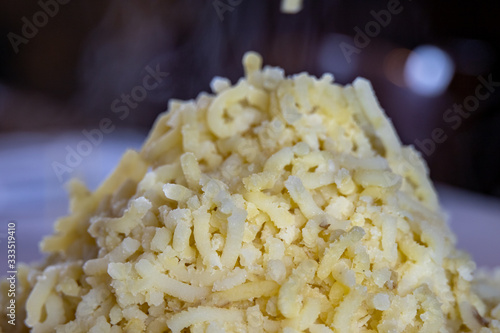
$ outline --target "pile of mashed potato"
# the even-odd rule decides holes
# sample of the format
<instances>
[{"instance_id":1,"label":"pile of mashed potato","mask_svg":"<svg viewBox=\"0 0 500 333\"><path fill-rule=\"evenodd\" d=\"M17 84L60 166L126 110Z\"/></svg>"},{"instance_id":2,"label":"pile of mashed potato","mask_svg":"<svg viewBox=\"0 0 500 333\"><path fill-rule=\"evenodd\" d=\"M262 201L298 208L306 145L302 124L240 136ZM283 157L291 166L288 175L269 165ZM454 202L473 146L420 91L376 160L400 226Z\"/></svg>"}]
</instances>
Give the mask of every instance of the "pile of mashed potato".
<instances>
[{"instance_id":1,"label":"pile of mashed potato","mask_svg":"<svg viewBox=\"0 0 500 333\"><path fill-rule=\"evenodd\" d=\"M424 162L412 147L402 146L391 124L380 107L367 80L357 78L352 85L340 86L327 74L318 79L303 73L286 77L280 68L262 67L262 58L253 52L244 56L245 77L233 85L226 79L216 77L211 84L214 95L202 93L193 101L171 101L168 112L160 115L140 152L127 151L111 176L93 193L77 180L70 183L71 214L57 221L54 234L43 241L42 249L50 255L42 266L18 268L18 325L14 328L2 319L0 325L5 332L113 332L425 332L500 332L500 296L493 282L473 292L472 282L475 265L467 255L455 249L455 240L444 219ZM0 312L4 319L7 303L4 297ZM488 299L479 298L481 290Z\"/></svg>"}]
</instances>

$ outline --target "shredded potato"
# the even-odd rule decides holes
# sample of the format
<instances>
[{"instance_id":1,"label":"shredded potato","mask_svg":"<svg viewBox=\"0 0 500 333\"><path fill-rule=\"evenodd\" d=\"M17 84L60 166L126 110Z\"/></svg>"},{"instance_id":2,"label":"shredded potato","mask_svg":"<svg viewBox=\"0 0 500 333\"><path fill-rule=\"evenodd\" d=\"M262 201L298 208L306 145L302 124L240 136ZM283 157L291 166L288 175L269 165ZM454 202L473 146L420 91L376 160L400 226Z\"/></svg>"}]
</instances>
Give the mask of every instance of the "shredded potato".
<instances>
[{"instance_id":1,"label":"shredded potato","mask_svg":"<svg viewBox=\"0 0 500 333\"><path fill-rule=\"evenodd\" d=\"M380 107L368 81L359 79L344 87L334 83L331 74L318 79L304 73L286 78L280 68L263 67L260 55L250 52L244 58L245 77L232 86L228 79L215 78L211 85L215 95L202 94L193 102L172 101L167 112L160 115L140 152L127 151L114 173L93 193L78 182L71 183L71 214L57 221L54 234L43 241L42 249L50 254L44 265L19 268L18 307L25 306L15 331L50 332L335 332L500 332L500 283L473 282L474 264L465 254L455 249L455 240L444 219L424 163L413 148L402 146L391 123ZM283 11L300 11L301 1L283 1ZM14 332L3 319L0 330ZM6 300L2 297L0 313L5 317ZM1 287L3 297L8 286L4 282Z\"/></svg>"},{"instance_id":2,"label":"shredded potato","mask_svg":"<svg viewBox=\"0 0 500 333\"><path fill-rule=\"evenodd\" d=\"M283 13L294 14L298 12L302 9L302 0L282 0L281 6L281 10Z\"/></svg>"}]
</instances>

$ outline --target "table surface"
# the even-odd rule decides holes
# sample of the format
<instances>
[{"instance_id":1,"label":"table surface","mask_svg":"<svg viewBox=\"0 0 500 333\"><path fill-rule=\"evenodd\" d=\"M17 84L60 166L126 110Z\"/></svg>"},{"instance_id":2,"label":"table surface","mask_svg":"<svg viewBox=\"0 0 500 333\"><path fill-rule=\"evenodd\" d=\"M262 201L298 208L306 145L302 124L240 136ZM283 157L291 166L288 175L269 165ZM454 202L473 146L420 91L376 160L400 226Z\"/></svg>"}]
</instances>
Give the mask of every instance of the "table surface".
<instances>
[{"instance_id":1,"label":"table surface","mask_svg":"<svg viewBox=\"0 0 500 333\"><path fill-rule=\"evenodd\" d=\"M81 133L77 132L57 134L27 134L19 133L0 136L0 228L0 249L0 275L6 271L6 255L5 242L8 222L14 220L17 225L16 235L17 241L17 261L30 262L42 258L37 245L43 236L51 233L55 219L67 213L68 198L63 182L74 176L81 178L90 189L94 189L116 165L126 148L139 149L146 135L132 131L117 131L106 135L98 142L87 144L81 142L90 141ZM437 188L443 208L449 215L449 222L458 239L458 247L471 253L478 266L489 267L500 266L500 243L497 238L500 233L500 200L438 184ZM79 149L87 154L79 160L73 156L71 167L62 171L59 167L66 164L69 152Z\"/></svg>"}]
</instances>

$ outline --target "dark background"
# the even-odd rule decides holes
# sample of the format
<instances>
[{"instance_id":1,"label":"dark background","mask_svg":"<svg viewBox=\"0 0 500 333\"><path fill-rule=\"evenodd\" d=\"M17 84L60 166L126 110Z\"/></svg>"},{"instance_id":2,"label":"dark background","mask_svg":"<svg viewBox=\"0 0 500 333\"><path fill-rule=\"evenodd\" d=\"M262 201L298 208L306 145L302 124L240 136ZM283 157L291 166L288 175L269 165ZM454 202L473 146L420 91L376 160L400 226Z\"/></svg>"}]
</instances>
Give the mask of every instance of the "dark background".
<instances>
[{"instance_id":1,"label":"dark background","mask_svg":"<svg viewBox=\"0 0 500 333\"><path fill-rule=\"evenodd\" d=\"M481 75L500 82L500 1L400 1L401 13L392 16L391 21L348 64L340 48L340 42L354 43L355 27L363 29L373 18L370 12L386 9L389 1L333 0L305 0L302 11L294 15L282 14L279 9L280 2L275 0L164 0L160 1L74 0L58 5L58 12L39 28L37 34L20 45L17 54L8 37L10 32L22 36L24 16L30 23L43 6L37 1L0 0L0 133L25 132L59 133L65 131L97 128L101 118L112 117L111 102L141 83L146 73L145 68L158 66L170 75L134 109L126 119L114 122L118 128L136 128L146 133L159 113L165 110L169 98L192 99L201 91L209 91L209 82L214 75L229 77L233 83L242 75L241 57L248 49L262 53L265 64L282 66L288 74L306 71L319 76L324 72L332 72L340 83L348 83L360 75L371 80L382 105L393 121L404 143L413 144L431 138L434 129L441 128L448 139L435 145L435 151L424 155L431 167L431 177L435 180L490 195L500 196L500 86L454 129L443 121L443 114L456 103L461 104L467 96L473 96ZM434 45L448 54L454 66L453 76L444 93L432 97L419 95L412 91L405 82L403 73L407 58L415 48L424 45ZM229 9L221 13L220 1L227 5ZM44 4L56 0L42 0Z\"/></svg>"}]
</instances>

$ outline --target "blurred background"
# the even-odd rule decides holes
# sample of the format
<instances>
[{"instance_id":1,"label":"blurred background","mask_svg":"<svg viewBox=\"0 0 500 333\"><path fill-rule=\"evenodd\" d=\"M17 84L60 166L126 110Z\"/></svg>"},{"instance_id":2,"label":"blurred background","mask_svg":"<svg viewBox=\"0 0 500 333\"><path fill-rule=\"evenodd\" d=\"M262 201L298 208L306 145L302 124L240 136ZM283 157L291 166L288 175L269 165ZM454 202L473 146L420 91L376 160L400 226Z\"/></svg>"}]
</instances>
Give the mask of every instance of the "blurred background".
<instances>
[{"instance_id":1,"label":"blurred background","mask_svg":"<svg viewBox=\"0 0 500 333\"><path fill-rule=\"evenodd\" d=\"M429 164L432 178L437 182L443 204L451 216L452 227L457 232L460 246L471 251L481 265L500 264L496 255L485 255L497 242L494 237L500 230L500 43L500 2L387 0L383 1L337 0L304 0L302 11L292 15L281 12L279 0L134 0L125 2L116 0L35 0L15 1L1 0L0 23L0 223L16 220L19 226L20 257L25 260L38 257L36 244L41 235L51 232L53 220L66 212L67 199L63 184L71 177L82 177L92 189L108 174L125 149L139 147L157 115L165 110L169 99L192 99L201 91L208 91L211 78L216 75L229 78L233 83L243 75L241 57L247 50L255 50L262 54L265 64L282 66L288 74L306 71L318 76L325 72L333 73L337 82L345 84L362 75L371 80L381 104L391 118L404 143L415 145ZM0 241L7 230L2 227Z\"/></svg>"}]
</instances>

